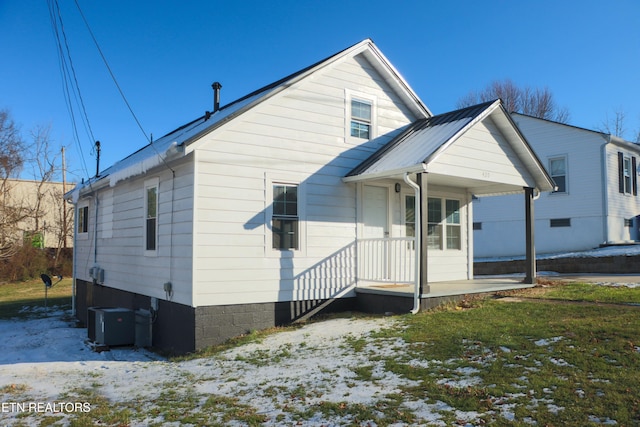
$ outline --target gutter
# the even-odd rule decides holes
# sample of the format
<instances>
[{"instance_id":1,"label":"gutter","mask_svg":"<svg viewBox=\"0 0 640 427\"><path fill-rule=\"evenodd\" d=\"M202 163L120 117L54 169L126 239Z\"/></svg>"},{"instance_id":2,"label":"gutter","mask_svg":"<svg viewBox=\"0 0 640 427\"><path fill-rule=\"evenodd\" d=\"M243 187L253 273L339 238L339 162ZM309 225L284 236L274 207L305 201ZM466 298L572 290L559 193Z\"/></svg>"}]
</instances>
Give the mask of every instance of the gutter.
<instances>
[{"instance_id":1,"label":"gutter","mask_svg":"<svg viewBox=\"0 0 640 427\"><path fill-rule=\"evenodd\" d=\"M421 235L421 223L420 219L421 215L420 210L421 203L420 198L420 188L416 183L410 180L408 171L404 175L404 180L409 186L413 188L415 193L414 202L415 231L414 235L415 255L414 299L414 304L413 308L410 312L413 314L417 314L420 309L420 274L421 256L419 236Z\"/></svg>"}]
</instances>

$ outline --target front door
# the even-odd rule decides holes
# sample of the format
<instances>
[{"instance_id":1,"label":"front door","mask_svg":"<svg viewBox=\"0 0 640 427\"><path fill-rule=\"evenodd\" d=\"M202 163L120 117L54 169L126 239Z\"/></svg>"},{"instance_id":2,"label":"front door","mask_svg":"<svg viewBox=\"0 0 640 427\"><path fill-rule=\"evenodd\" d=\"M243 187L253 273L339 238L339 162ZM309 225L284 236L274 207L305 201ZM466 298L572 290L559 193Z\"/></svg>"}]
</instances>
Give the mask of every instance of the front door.
<instances>
[{"instance_id":1,"label":"front door","mask_svg":"<svg viewBox=\"0 0 640 427\"><path fill-rule=\"evenodd\" d=\"M365 185L363 191L363 239L383 239L389 237L388 210L388 188L384 187L371 186ZM371 280L379 280L383 281L389 279L388 258L388 250L386 242L379 240L366 240L363 243L360 263L362 276L368 277Z\"/></svg>"}]
</instances>

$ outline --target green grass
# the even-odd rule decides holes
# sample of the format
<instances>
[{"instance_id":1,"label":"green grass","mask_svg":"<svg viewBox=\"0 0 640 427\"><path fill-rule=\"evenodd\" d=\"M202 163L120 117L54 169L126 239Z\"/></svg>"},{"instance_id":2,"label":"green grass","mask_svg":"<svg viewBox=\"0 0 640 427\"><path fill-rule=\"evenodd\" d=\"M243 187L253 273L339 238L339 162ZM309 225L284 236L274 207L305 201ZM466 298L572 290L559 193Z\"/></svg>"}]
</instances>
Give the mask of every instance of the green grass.
<instances>
[{"instance_id":1,"label":"green grass","mask_svg":"<svg viewBox=\"0 0 640 427\"><path fill-rule=\"evenodd\" d=\"M560 285L556 284L552 286L545 292L540 295L541 298L580 301L627 304L640 304L640 287L632 288L621 286L622 287L604 286L595 286L591 284L579 283L568 283Z\"/></svg>"},{"instance_id":2,"label":"green grass","mask_svg":"<svg viewBox=\"0 0 640 427\"><path fill-rule=\"evenodd\" d=\"M16 317L24 316L24 311L30 308L39 308L45 306L45 289L42 280L31 280L23 282L15 282L0 284L0 319L6 319ZM67 278L51 287L47 292L47 307L57 306L67 308L71 308L72 283L72 279ZM57 283L57 279L53 278L53 283Z\"/></svg>"},{"instance_id":3,"label":"green grass","mask_svg":"<svg viewBox=\"0 0 640 427\"><path fill-rule=\"evenodd\" d=\"M66 415L72 425L127 425L133 423L189 425L296 425L320 420L341 425L431 425L421 417L421 407L427 412L439 411L440 421L446 425L464 425L466 415L472 425L528 426L594 426L612 419L622 426L640 425L640 307L628 304L640 302L640 288L609 287L580 284L557 284L518 292L521 300L496 299L472 300L462 305L452 304L430 311L396 317L397 325L378 332L369 337L346 337L340 350L366 356L366 362L350 368L352 375L343 380L348 384L380 382L379 368L413 382L402 382L392 393L376 396L373 405L350 401L349 392L334 402L323 397L323 390L308 383L264 383L262 399L272 399L276 410L268 415L243 397L246 392L238 382L238 393L226 396L200 392L197 386L209 380L205 375L184 374L171 383L159 384L154 399L121 396L119 402L111 402L101 395L101 377L97 377L90 388L69 390L62 398L92 402L92 413ZM299 349L289 344L270 352L256 351L240 356L241 361L257 366L289 361ZM221 351L261 340L286 328L275 328L268 331L253 332L188 358L216 358ZM42 288L35 283L32 291L41 293L31 299L20 293L29 287L0 288L0 316L6 304L19 304L25 301L42 306ZM0 387L0 397L10 400L31 399L27 386L17 384ZM390 345L395 352L376 353L376 349ZM300 350L313 351L308 345L301 345ZM562 301L580 301L580 304L566 304Z\"/></svg>"}]
</instances>

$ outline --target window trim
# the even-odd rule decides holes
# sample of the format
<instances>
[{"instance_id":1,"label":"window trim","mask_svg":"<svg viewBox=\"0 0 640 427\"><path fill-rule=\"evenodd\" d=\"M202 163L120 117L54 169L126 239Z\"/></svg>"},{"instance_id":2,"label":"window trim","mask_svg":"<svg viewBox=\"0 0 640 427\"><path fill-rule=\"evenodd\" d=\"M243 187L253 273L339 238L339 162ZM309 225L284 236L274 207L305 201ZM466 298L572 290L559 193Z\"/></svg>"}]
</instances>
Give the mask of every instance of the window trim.
<instances>
[{"instance_id":1,"label":"window trim","mask_svg":"<svg viewBox=\"0 0 640 427\"><path fill-rule=\"evenodd\" d=\"M357 144L374 139L378 136L377 133L377 97L372 95L345 89L345 142L356 143ZM369 139L351 136L351 123L353 122L352 107L352 101L356 101L370 104L371 108L371 116L369 124Z\"/></svg>"},{"instance_id":2,"label":"window trim","mask_svg":"<svg viewBox=\"0 0 640 427\"><path fill-rule=\"evenodd\" d=\"M89 213L90 215L89 203L78 204L77 212L78 216L76 223L76 235L79 240L85 240L89 238ZM81 214L85 222L82 224L80 220ZM81 225L85 225L82 230L80 229ZM84 211L86 213L80 213Z\"/></svg>"},{"instance_id":3,"label":"window trim","mask_svg":"<svg viewBox=\"0 0 640 427\"><path fill-rule=\"evenodd\" d=\"M143 248L145 256L157 256L159 245L159 200L160 196L159 187L159 178L153 178L144 181L144 194L143 201L144 199L143 212ZM149 190L155 188L156 193L155 208L155 230L154 249L148 249L148 220L151 218L148 218L148 198Z\"/></svg>"},{"instance_id":4,"label":"window trim","mask_svg":"<svg viewBox=\"0 0 640 427\"><path fill-rule=\"evenodd\" d=\"M264 220L264 249L265 257L272 258L290 258L298 256L306 256L306 187L303 177L297 174L284 174L265 172L265 207L264 211L265 215ZM279 249L273 248L273 238L272 223L274 215L273 208L273 185L282 185L297 186L298 249Z\"/></svg>"},{"instance_id":5,"label":"window trim","mask_svg":"<svg viewBox=\"0 0 640 427\"><path fill-rule=\"evenodd\" d=\"M550 177L555 181L551 166L551 162L555 160L564 160L564 191L559 190L550 192L549 195L556 194L554 195L565 194L569 194L569 182L568 178L569 174L568 155L566 154L562 154L560 155L556 155L548 157L548 168ZM557 176L562 176L560 175L554 175Z\"/></svg>"},{"instance_id":6,"label":"window trim","mask_svg":"<svg viewBox=\"0 0 640 427\"><path fill-rule=\"evenodd\" d=\"M427 198L440 201L440 219L438 223L432 221L427 221L429 225L434 225L438 227L440 231L439 247L429 245L428 250L436 250L444 252L453 252L465 250L465 231L463 227L465 217L463 212L464 204L461 198L449 195L434 195ZM459 237L460 239L460 248L447 248L448 231L448 227L458 227L460 231ZM447 221L446 209L447 201L454 201L458 203L458 223L452 223ZM407 197L416 197L412 194L406 193L403 196L404 200L403 207L403 225L405 236L407 228L407 218L406 203ZM428 219L428 209L426 213Z\"/></svg>"}]
</instances>

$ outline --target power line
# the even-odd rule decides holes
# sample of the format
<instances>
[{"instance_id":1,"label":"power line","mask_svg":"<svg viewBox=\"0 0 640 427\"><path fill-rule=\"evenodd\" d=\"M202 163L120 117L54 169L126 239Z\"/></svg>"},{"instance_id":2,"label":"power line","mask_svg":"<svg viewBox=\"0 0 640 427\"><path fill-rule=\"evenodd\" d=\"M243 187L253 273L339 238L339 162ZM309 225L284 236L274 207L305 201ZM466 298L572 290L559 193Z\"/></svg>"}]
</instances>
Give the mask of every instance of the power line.
<instances>
[{"instance_id":1,"label":"power line","mask_svg":"<svg viewBox=\"0 0 640 427\"><path fill-rule=\"evenodd\" d=\"M111 68L96 39L93 32L80 7L77 0L75 0L76 6L83 20L100 55L110 75L120 94L138 126L148 142L151 143L151 141L141 124L128 101L116 79L114 74L111 69Z\"/></svg>"}]
</instances>

